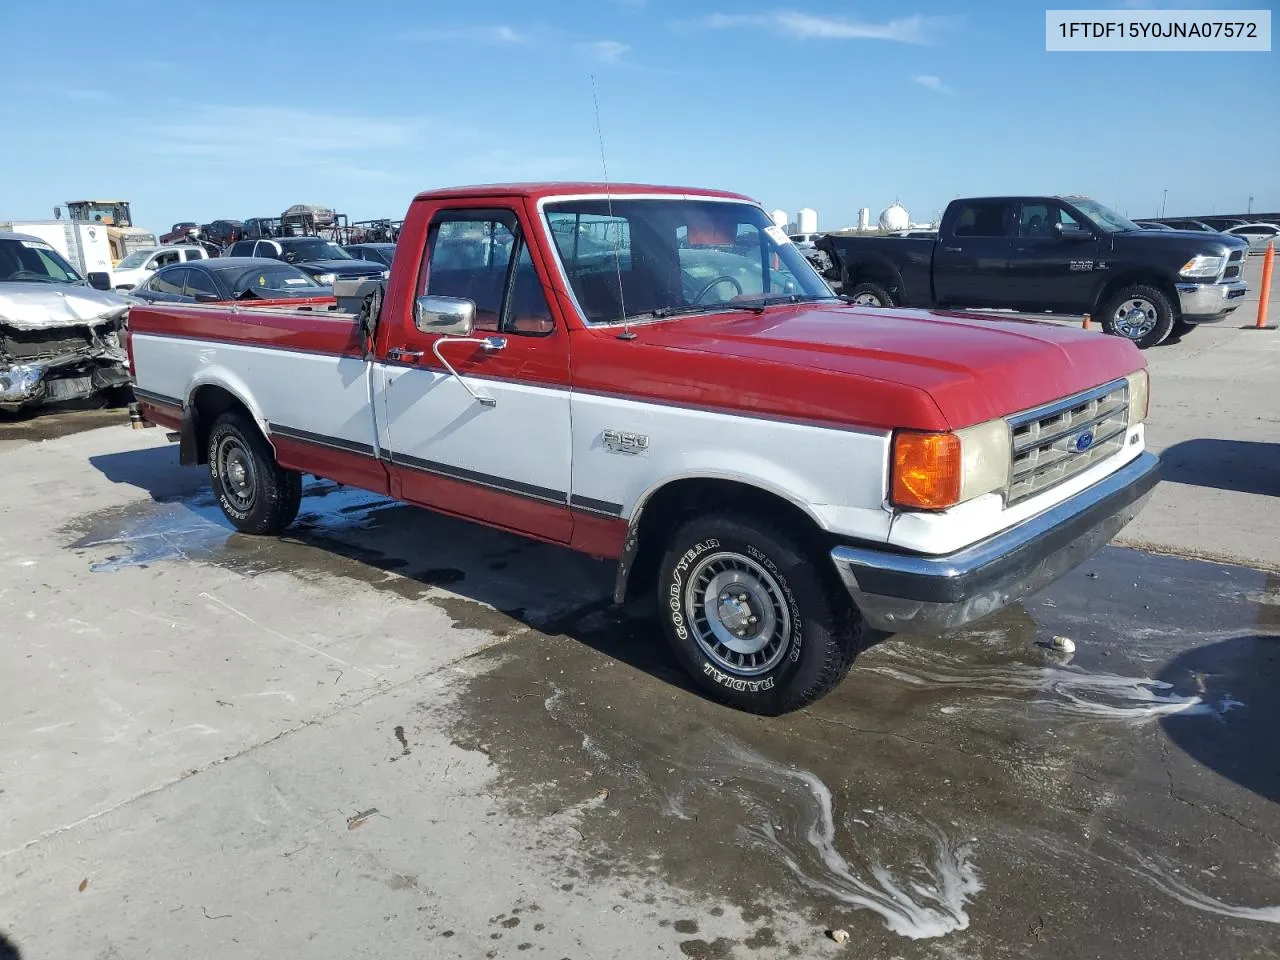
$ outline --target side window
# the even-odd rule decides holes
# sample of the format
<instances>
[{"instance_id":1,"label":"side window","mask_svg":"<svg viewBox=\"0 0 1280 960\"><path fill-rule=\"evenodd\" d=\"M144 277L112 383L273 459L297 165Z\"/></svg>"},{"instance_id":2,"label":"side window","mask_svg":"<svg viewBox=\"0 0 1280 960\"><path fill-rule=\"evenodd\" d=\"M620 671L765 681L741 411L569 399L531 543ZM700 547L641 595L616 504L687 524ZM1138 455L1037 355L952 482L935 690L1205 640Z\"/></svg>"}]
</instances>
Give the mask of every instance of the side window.
<instances>
[{"instance_id":1,"label":"side window","mask_svg":"<svg viewBox=\"0 0 1280 960\"><path fill-rule=\"evenodd\" d=\"M186 295L199 300L198 294L210 295L216 298L220 297L211 277L205 271L196 269L182 271L186 274L185 291Z\"/></svg>"},{"instance_id":2,"label":"side window","mask_svg":"<svg viewBox=\"0 0 1280 960\"><path fill-rule=\"evenodd\" d=\"M159 272L152 276L149 287L153 292L178 296L182 296L184 292L185 277L189 271L182 269L172 269Z\"/></svg>"},{"instance_id":3,"label":"side window","mask_svg":"<svg viewBox=\"0 0 1280 960\"><path fill-rule=\"evenodd\" d=\"M227 255L233 257L252 256L253 244L251 241L240 241L232 245Z\"/></svg>"},{"instance_id":4,"label":"side window","mask_svg":"<svg viewBox=\"0 0 1280 960\"><path fill-rule=\"evenodd\" d=\"M276 259L280 258L274 244L268 241L260 240L253 245L253 251L252 256Z\"/></svg>"},{"instance_id":5,"label":"side window","mask_svg":"<svg viewBox=\"0 0 1280 960\"><path fill-rule=\"evenodd\" d=\"M503 332L531 335L547 335L554 331L554 324L542 284L533 265L529 247L522 243L516 264L510 301L505 320L502 325Z\"/></svg>"},{"instance_id":6,"label":"side window","mask_svg":"<svg viewBox=\"0 0 1280 960\"><path fill-rule=\"evenodd\" d=\"M475 326L478 331L497 331L515 238L507 223L496 219L486 219L465 211L447 211L432 227L428 243L426 264L420 275L420 294L470 299L476 304Z\"/></svg>"},{"instance_id":7,"label":"side window","mask_svg":"<svg viewBox=\"0 0 1280 960\"><path fill-rule=\"evenodd\" d=\"M204 259L204 251L202 248L192 247L183 252L184 259L187 261L202 259Z\"/></svg>"},{"instance_id":8,"label":"side window","mask_svg":"<svg viewBox=\"0 0 1280 960\"><path fill-rule=\"evenodd\" d=\"M1042 203L1025 203L1021 205L1019 219L1019 236L1025 238L1047 238L1051 236L1051 222L1050 218L1056 214L1056 208L1051 208L1048 204Z\"/></svg>"},{"instance_id":9,"label":"side window","mask_svg":"<svg viewBox=\"0 0 1280 960\"><path fill-rule=\"evenodd\" d=\"M952 231L956 237L1007 237L1007 224L1010 205L1002 201L975 201L962 204Z\"/></svg>"},{"instance_id":10,"label":"side window","mask_svg":"<svg viewBox=\"0 0 1280 960\"><path fill-rule=\"evenodd\" d=\"M166 251L156 255L151 262L156 269L173 264L178 263L180 259L180 254L176 251Z\"/></svg>"}]
</instances>

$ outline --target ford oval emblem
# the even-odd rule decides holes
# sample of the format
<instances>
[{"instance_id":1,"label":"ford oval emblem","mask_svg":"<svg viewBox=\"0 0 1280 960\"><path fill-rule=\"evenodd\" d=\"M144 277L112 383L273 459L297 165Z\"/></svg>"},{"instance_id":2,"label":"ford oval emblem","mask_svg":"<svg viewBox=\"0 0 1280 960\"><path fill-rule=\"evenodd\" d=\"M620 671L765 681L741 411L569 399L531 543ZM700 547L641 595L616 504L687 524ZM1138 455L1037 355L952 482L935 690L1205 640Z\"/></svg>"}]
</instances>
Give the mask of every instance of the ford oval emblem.
<instances>
[{"instance_id":1,"label":"ford oval emblem","mask_svg":"<svg viewBox=\"0 0 1280 960\"><path fill-rule=\"evenodd\" d=\"M1085 452L1093 445L1094 439L1092 432L1086 431L1077 436L1074 442L1074 449L1078 452Z\"/></svg>"}]
</instances>

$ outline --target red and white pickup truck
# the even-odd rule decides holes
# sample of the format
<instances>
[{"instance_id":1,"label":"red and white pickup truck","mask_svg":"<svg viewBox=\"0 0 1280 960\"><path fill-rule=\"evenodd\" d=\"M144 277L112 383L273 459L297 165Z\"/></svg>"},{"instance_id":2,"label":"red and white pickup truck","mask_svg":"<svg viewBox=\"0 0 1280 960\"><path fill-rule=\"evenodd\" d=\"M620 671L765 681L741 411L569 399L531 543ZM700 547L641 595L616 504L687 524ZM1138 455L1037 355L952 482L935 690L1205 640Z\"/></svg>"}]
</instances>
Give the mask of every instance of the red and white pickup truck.
<instances>
[{"instance_id":1,"label":"red and white pickup truck","mask_svg":"<svg viewBox=\"0 0 1280 960\"><path fill-rule=\"evenodd\" d=\"M708 692L743 709L778 714L817 699L841 680L864 641L862 629L940 631L965 624L1045 586L1105 544L1138 512L1158 478L1159 461L1143 444L1149 384L1143 358L1129 342L1046 324L939 312L861 309L838 299L755 201L731 193L645 185L578 183L485 186L423 192L409 207L390 279L337 291L345 313L210 305L134 306L127 344L143 416L180 432L182 463L207 463L221 508L240 531L270 535L286 529L299 509L302 474L316 475L618 562L615 599L656 591L666 634L679 660Z\"/></svg>"}]
</instances>

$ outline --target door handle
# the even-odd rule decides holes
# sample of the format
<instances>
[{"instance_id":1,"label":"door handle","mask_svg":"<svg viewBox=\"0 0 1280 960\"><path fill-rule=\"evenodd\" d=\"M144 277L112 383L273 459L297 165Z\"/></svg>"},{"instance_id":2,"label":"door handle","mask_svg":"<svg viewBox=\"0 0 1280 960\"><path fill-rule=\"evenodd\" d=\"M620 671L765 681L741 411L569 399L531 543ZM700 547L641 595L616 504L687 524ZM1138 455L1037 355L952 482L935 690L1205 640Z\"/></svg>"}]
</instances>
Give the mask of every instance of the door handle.
<instances>
[{"instance_id":1,"label":"door handle","mask_svg":"<svg viewBox=\"0 0 1280 960\"><path fill-rule=\"evenodd\" d=\"M963 247L948 246L944 246L943 250L947 252L963 252Z\"/></svg>"},{"instance_id":2,"label":"door handle","mask_svg":"<svg viewBox=\"0 0 1280 960\"><path fill-rule=\"evenodd\" d=\"M392 360L405 361L415 361L425 356L425 351L415 350L411 350L397 347L388 350L388 358Z\"/></svg>"},{"instance_id":3,"label":"door handle","mask_svg":"<svg viewBox=\"0 0 1280 960\"><path fill-rule=\"evenodd\" d=\"M432 349L435 356L449 372L477 402L486 407L496 407L496 398L475 393L443 356L440 351L441 347L448 344L470 343L480 345L485 351L495 351L505 349L507 345L507 338L499 336L488 336L480 338L451 338L441 337L434 342Z\"/></svg>"}]
</instances>

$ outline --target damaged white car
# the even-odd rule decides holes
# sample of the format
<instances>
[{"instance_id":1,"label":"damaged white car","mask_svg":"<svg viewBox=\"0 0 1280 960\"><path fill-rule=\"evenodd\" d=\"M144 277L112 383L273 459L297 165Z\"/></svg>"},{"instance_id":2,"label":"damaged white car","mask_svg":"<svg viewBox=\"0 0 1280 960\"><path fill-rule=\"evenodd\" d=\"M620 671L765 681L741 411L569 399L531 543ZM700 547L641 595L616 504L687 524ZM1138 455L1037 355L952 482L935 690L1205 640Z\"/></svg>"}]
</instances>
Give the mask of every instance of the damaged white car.
<instances>
[{"instance_id":1,"label":"damaged white car","mask_svg":"<svg viewBox=\"0 0 1280 960\"><path fill-rule=\"evenodd\" d=\"M100 394L124 393L131 385L122 333L132 301L125 296L91 287L53 247L36 237L0 231L0 409L9 411L49 402L78 399Z\"/></svg>"}]
</instances>

